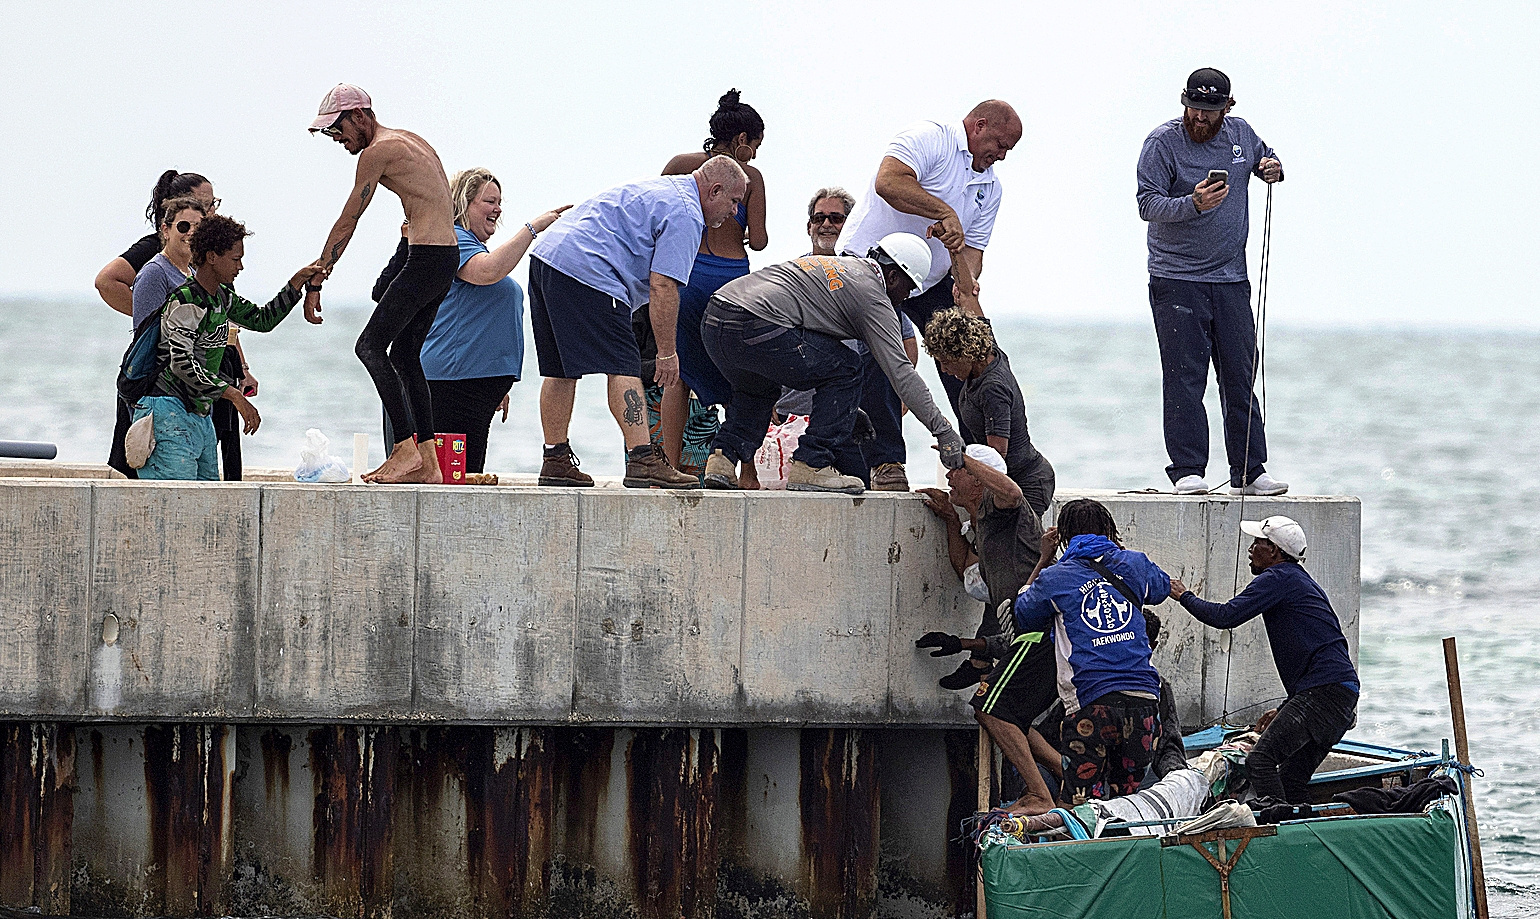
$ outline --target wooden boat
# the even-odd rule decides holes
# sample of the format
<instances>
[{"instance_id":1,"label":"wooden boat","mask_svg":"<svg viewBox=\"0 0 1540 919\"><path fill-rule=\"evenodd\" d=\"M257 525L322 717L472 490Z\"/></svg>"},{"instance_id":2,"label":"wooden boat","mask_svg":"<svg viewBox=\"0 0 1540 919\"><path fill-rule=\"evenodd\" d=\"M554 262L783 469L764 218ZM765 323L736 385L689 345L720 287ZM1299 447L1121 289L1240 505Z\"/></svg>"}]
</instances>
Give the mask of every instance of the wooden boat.
<instances>
[{"instance_id":1,"label":"wooden boat","mask_svg":"<svg viewBox=\"0 0 1540 919\"><path fill-rule=\"evenodd\" d=\"M1464 797L1457 793L1438 798L1424 813L1313 817L1270 825L1217 830L1185 836L1173 832L1185 819L1120 825L1165 835L1125 835L1083 840L1018 842L998 832L982 838L982 871L988 919L1049 916L1118 919L1133 917L1316 919L1323 917L1460 917L1476 917L1472 854ZM1448 774L1462 790L1471 772L1450 755L1447 740L1441 753L1405 750L1346 740L1337 745L1311 781L1311 801L1322 804L1341 791L1361 787L1409 785L1431 775ZM1215 728L1187 737L1189 756L1211 749L1224 739L1225 731Z\"/></svg>"}]
</instances>

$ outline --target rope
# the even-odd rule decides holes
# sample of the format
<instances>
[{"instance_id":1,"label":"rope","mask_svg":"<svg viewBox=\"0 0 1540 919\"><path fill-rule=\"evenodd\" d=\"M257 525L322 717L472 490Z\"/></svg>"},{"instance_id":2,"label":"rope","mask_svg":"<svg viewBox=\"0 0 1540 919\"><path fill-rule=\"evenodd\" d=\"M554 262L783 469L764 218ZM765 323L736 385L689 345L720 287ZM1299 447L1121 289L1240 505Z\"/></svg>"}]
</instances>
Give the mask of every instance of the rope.
<instances>
[{"instance_id":1,"label":"rope","mask_svg":"<svg viewBox=\"0 0 1540 919\"><path fill-rule=\"evenodd\" d=\"M1265 208L1263 234L1258 279L1253 362L1247 406L1247 418L1242 475L1243 483L1239 507L1241 520L1245 520L1245 478L1249 471L1250 437L1253 419L1259 413L1265 418L1266 393L1265 370L1266 313L1270 267L1273 197L1273 184L1268 182ZM1242 537L1238 534L1232 585L1232 596L1239 592L1239 573L1242 554ZM1228 710L1228 694L1232 656L1231 649L1227 647L1224 690L1222 697L1222 709ZM1256 401L1259 377L1262 384L1262 394L1258 411L1251 410ZM1225 630L1231 634L1233 649L1233 630Z\"/></svg>"}]
</instances>

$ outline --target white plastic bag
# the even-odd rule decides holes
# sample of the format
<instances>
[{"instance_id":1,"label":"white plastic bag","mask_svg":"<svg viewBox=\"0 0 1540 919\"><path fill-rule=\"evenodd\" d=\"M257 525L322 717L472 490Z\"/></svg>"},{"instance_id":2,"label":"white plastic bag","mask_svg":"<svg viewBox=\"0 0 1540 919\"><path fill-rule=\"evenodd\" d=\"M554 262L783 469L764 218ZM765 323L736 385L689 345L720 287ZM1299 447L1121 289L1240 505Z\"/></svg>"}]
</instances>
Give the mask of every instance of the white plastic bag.
<instances>
[{"instance_id":1,"label":"white plastic bag","mask_svg":"<svg viewBox=\"0 0 1540 919\"><path fill-rule=\"evenodd\" d=\"M787 486L787 471L802 434L806 431L810 420L807 416L792 414L781 425L771 425L761 446L756 452L754 460L761 488L773 490L784 490Z\"/></svg>"},{"instance_id":2,"label":"white plastic bag","mask_svg":"<svg viewBox=\"0 0 1540 919\"><path fill-rule=\"evenodd\" d=\"M342 460L329 454L329 439L318 429L313 428L306 431L306 445L301 451L301 463L295 471L295 480L304 483L347 483L351 477L349 470Z\"/></svg>"}]
</instances>

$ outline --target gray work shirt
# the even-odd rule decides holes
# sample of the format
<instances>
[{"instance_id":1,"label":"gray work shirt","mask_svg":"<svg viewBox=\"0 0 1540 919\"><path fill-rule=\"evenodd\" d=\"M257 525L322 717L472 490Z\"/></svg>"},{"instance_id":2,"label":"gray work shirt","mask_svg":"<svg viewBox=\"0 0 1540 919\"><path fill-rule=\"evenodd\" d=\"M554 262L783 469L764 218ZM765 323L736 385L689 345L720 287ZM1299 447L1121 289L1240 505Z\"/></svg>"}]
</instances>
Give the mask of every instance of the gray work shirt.
<instances>
[{"instance_id":1,"label":"gray work shirt","mask_svg":"<svg viewBox=\"0 0 1540 919\"><path fill-rule=\"evenodd\" d=\"M1228 283L1248 280L1245 250L1249 228L1248 187L1251 173L1260 176L1259 161L1265 157L1277 158L1275 152L1263 142L1243 119L1226 115L1218 135L1202 145L1192 141L1179 117L1156 128L1145 140L1137 168L1137 197L1140 217L1148 223L1148 272L1155 277L1201 282ZM1206 179L1211 168L1228 171L1229 194L1219 206L1199 214L1191 197L1196 185Z\"/></svg>"},{"instance_id":2,"label":"gray work shirt","mask_svg":"<svg viewBox=\"0 0 1540 919\"><path fill-rule=\"evenodd\" d=\"M809 256L769 266L722 285L715 296L775 325L819 332L840 339L859 339L870 348L872 356L909 410L935 435L953 428L935 404L925 384L903 350L898 314L888 297L881 269L875 261L866 258Z\"/></svg>"}]
</instances>

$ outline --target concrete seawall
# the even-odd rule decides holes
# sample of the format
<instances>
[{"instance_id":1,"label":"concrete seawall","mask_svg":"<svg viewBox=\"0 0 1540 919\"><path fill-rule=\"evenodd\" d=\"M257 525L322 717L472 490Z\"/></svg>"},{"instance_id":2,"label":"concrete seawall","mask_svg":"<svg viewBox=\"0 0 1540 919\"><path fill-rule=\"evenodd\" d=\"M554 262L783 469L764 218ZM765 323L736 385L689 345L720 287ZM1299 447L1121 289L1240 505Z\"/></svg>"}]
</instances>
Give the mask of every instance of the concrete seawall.
<instances>
[{"instance_id":1,"label":"concrete seawall","mask_svg":"<svg viewBox=\"0 0 1540 919\"><path fill-rule=\"evenodd\" d=\"M944 534L918 496L636 492L615 489L415 488L0 479L0 905L99 915L334 914L338 915L945 916L971 911L972 879L952 836L973 805L978 757L965 696L935 686L957 662L915 652L912 639L930 629L972 634L981 606L964 595L947 561ZM1175 687L1184 723L1192 727L1230 710L1244 721L1281 693L1259 621L1227 635L1202 627L1171 603L1160 608L1169 633L1155 661ZM1096 494L1111 508L1126 541L1211 599L1229 596L1237 579L1238 499ZM1246 518L1287 512L1311 533L1310 569L1331 596L1357 653L1360 505L1352 498L1247 499Z\"/></svg>"}]
</instances>

